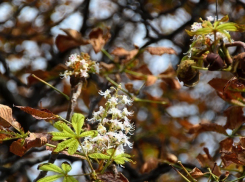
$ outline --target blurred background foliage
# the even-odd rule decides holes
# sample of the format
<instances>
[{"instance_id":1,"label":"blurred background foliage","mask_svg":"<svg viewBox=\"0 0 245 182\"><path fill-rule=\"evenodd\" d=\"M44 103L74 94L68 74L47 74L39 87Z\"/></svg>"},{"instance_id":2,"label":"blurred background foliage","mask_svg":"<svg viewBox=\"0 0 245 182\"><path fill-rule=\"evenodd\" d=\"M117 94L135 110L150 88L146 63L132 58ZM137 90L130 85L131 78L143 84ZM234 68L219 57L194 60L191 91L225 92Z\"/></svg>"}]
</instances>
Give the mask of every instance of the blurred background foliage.
<instances>
[{"instance_id":1,"label":"blurred background foliage","mask_svg":"<svg viewBox=\"0 0 245 182\"><path fill-rule=\"evenodd\" d=\"M190 38L185 32L193 23L198 21L200 17L204 19L208 16L216 16L216 1L211 0L124 0L6 0L0 2L0 103L11 107L15 105L28 106L35 108L47 108L56 114L65 115L68 105L67 100L52 89L39 82L28 83L28 76L32 73L46 75L50 83L68 95L70 91L69 80L57 77L59 70L53 71L57 65L65 63L71 53L87 52L92 60L112 64L111 60L101 52L95 53L91 45L80 46L60 52L55 45L55 39L58 34L65 34L61 29L75 29L87 38L92 29L98 27L104 29L109 26L111 37L104 47L110 54L115 48L121 47L129 51L133 50L138 47L143 48L149 46L162 46L175 49L176 54L151 55L147 51L135 57L139 66L144 66L148 75L157 76L157 79L148 84L142 78L130 76L124 72L109 72L103 68L100 76L93 75L88 79L79 99L76 111L81 113L90 118L93 110L104 102L98 94L98 90L104 90L112 84L105 79L105 74L118 83L122 83L130 92L135 94L138 98L159 101L165 101L169 104L160 104L148 102L135 102L132 108L134 115L132 119L136 126L136 130L133 137L134 145L132 152L137 163L133 165L129 164L121 169L129 181L181 181L182 179L167 163L179 160L192 170L195 166L202 167L196 158L199 153L204 154L203 148L207 148L214 161L220 163L219 142L226 136L212 132L206 132L190 134L189 129L201 122L209 122L224 125L226 121L224 112L230 105L217 96L216 91L207 83L213 78L224 78L229 79L233 76L228 73L201 71L200 82L193 88L184 87L175 77L175 71L184 53L189 50ZM45 147L32 149L21 158L9 152L9 142L5 142L0 145L0 179L23 182L31 181L38 175L37 164L48 159L50 153L45 151ZM218 17L228 14L231 21L241 24L245 24L245 0L218 0ZM34 119L29 115L13 107L14 118L20 122L25 131L38 132L46 132L54 129L48 122ZM82 171L81 164L72 157L61 155L59 161L66 159L73 163L77 172ZM232 39L244 41L244 33L232 33ZM233 55L243 51L237 48L229 49ZM136 72L147 73L141 68L130 68ZM114 54L120 64L123 58ZM207 182L207 177L202 180Z\"/></svg>"}]
</instances>

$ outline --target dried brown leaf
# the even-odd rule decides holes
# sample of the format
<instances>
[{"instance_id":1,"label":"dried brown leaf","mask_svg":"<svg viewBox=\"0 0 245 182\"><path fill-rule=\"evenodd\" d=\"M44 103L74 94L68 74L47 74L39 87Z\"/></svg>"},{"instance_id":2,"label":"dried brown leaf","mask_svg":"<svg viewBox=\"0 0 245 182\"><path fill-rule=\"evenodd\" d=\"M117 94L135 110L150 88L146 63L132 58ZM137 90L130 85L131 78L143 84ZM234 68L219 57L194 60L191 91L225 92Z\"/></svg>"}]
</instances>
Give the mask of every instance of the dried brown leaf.
<instances>
[{"instance_id":1,"label":"dried brown leaf","mask_svg":"<svg viewBox=\"0 0 245 182\"><path fill-rule=\"evenodd\" d=\"M221 171L219 167L219 165L218 167L216 163L215 163L207 150L206 148L206 154L199 154L196 158L203 168L204 167L209 167L216 176L220 176L221 175Z\"/></svg>"},{"instance_id":2,"label":"dried brown leaf","mask_svg":"<svg viewBox=\"0 0 245 182\"><path fill-rule=\"evenodd\" d=\"M156 82L158 78L156 76L152 75L148 75L146 81L145 85L147 86L151 86L152 85Z\"/></svg>"},{"instance_id":3,"label":"dried brown leaf","mask_svg":"<svg viewBox=\"0 0 245 182\"><path fill-rule=\"evenodd\" d=\"M68 69L67 68L66 66L62 64L59 64L52 69L53 70L48 71L38 70L31 72L31 74L32 75L28 76L27 81L28 79L28 84L30 85L40 82L40 81L33 77L32 74L36 75L38 77L43 80L48 81L58 78L61 75L59 74L63 72Z\"/></svg>"},{"instance_id":4,"label":"dried brown leaf","mask_svg":"<svg viewBox=\"0 0 245 182\"><path fill-rule=\"evenodd\" d=\"M8 127L12 126L17 130L19 131L22 130L21 126L12 116L12 109L8 106L0 104L0 125L4 127Z\"/></svg>"},{"instance_id":5,"label":"dried brown leaf","mask_svg":"<svg viewBox=\"0 0 245 182\"><path fill-rule=\"evenodd\" d=\"M114 181L119 182L129 182L128 180L122 173L114 174L110 172L105 172L107 173L101 174L98 175L98 179L99 179L105 182L116 182Z\"/></svg>"},{"instance_id":6,"label":"dried brown leaf","mask_svg":"<svg viewBox=\"0 0 245 182\"><path fill-rule=\"evenodd\" d=\"M198 178L203 176L205 174L203 173L196 167L190 172L190 173L193 178Z\"/></svg>"},{"instance_id":7,"label":"dried brown leaf","mask_svg":"<svg viewBox=\"0 0 245 182\"><path fill-rule=\"evenodd\" d=\"M96 28L92 30L89 35L89 43L92 45L95 52L96 53L100 52L101 50L109 39L110 39L111 36L108 28L106 32L104 33L106 34L104 34L102 29L100 28Z\"/></svg>"},{"instance_id":8,"label":"dried brown leaf","mask_svg":"<svg viewBox=\"0 0 245 182\"><path fill-rule=\"evenodd\" d=\"M100 62L101 67L105 68L107 71L110 71L114 69L115 68L115 64L109 64L102 62Z\"/></svg>"},{"instance_id":9,"label":"dried brown leaf","mask_svg":"<svg viewBox=\"0 0 245 182\"><path fill-rule=\"evenodd\" d=\"M134 49L130 51L128 51L121 47L118 47L114 49L111 53L111 54L116 56L120 59L125 61L126 62L130 60L137 55L138 51L139 51L138 49Z\"/></svg>"},{"instance_id":10,"label":"dried brown leaf","mask_svg":"<svg viewBox=\"0 0 245 182\"><path fill-rule=\"evenodd\" d=\"M78 31L70 29L61 29L67 34L65 35L58 35L56 38L56 39L55 43L60 52L63 52L67 50L78 46L83 45L89 44L89 41L85 39L83 39L81 34Z\"/></svg>"},{"instance_id":11,"label":"dried brown leaf","mask_svg":"<svg viewBox=\"0 0 245 182\"><path fill-rule=\"evenodd\" d=\"M26 148L23 144L22 146L23 140L24 139L19 139L16 141L12 142L12 144L10 146L10 152L14 153L14 154L19 156L21 157L25 154L26 150Z\"/></svg>"},{"instance_id":12,"label":"dried brown leaf","mask_svg":"<svg viewBox=\"0 0 245 182\"><path fill-rule=\"evenodd\" d=\"M147 47L145 50L149 52L150 54L155 55L159 55L159 56L163 54L176 54L176 52L173 48L159 47Z\"/></svg>"},{"instance_id":13,"label":"dried brown leaf","mask_svg":"<svg viewBox=\"0 0 245 182\"><path fill-rule=\"evenodd\" d=\"M26 106L14 106L16 107L27 113L32 115L34 118L39 119L57 119L58 117L58 116L47 110L48 109L42 110L36 109Z\"/></svg>"},{"instance_id":14,"label":"dried brown leaf","mask_svg":"<svg viewBox=\"0 0 245 182\"><path fill-rule=\"evenodd\" d=\"M223 140L220 142L220 151L223 152L227 152L225 153L232 152L233 144L233 139L231 138L227 138Z\"/></svg>"},{"instance_id":15,"label":"dried brown leaf","mask_svg":"<svg viewBox=\"0 0 245 182\"><path fill-rule=\"evenodd\" d=\"M158 159L153 157L151 157L147 159L141 168L141 173L148 173L157 167L159 162L158 163Z\"/></svg>"},{"instance_id":16,"label":"dried brown leaf","mask_svg":"<svg viewBox=\"0 0 245 182\"><path fill-rule=\"evenodd\" d=\"M20 156L21 157L30 149L34 147L40 147L44 145L49 141L51 140L51 136L50 134L40 133L30 133L28 138L27 136L25 139L26 140L20 139L19 139L16 141L12 142L11 146L10 147L10 151L16 155Z\"/></svg>"},{"instance_id":17,"label":"dried brown leaf","mask_svg":"<svg viewBox=\"0 0 245 182\"><path fill-rule=\"evenodd\" d=\"M197 135L201 133L202 132L211 131L223 134L227 135L225 134L227 134L225 128L223 126L213 123L199 123L201 124L193 125L192 129L191 127L188 133L191 134L195 134Z\"/></svg>"},{"instance_id":18,"label":"dried brown leaf","mask_svg":"<svg viewBox=\"0 0 245 182\"><path fill-rule=\"evenodd\" d=\"M243 116L243 112L242 107L238 106L232 106L228 108L224 113L227 117L227 121L224 127L227 129L229 128L230 129L236 129L241 126L244 122L245 121L245 117Z\"/></svg>"}]
</instances>

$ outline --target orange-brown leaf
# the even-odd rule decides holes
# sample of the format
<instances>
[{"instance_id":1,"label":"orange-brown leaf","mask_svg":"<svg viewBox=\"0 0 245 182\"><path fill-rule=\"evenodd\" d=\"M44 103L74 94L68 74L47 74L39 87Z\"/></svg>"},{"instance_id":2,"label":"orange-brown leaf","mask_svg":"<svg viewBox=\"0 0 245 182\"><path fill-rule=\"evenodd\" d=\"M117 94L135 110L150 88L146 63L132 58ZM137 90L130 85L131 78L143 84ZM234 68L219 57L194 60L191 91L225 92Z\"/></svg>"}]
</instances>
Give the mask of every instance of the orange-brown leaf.
<instances>
[{"instance_id":1,"label":"orange-brown leaf","mask_svg":"<svg viewBox=\"0 0 245 182\"><path fill-rule=\"evenodd\" d=\"M41 79L47 81L49 81L59 77L60 73L64 72L67 68L66 66L62 64L59 64L53 68L53 69L49 71L37 70L30 73L33 74L40 78ZM31 75L29 77L28 75L27 81L28 79L28 84L30 85L40 82L40 81L35 78Z\"/></svg>"},{"instance_id":2,"label":"orange-brown leaf","mask_svg":"<svg viewBox=\"0 0 245 182\"><path fill-rule=\"evenodd\" d=\"M153 157L149 157L151 158L148 158L141 168L141 173L147 173L151 171L157 167L158 163L159 163L157 158Z\"/></svg>"},{"instance_id":3,"label":"orange-brown leaf","mask_svg":"<svg viewBox=\"0 0 245 182\"><path fill-rule=\"evenodd\" d=\"M105 34L104 34L102 29L100 28L96 28L92 30L89 35L89 43L92 45L95 52L96 53L100 52L101 50L104 46L111 36L108 28Z\"/></svg>"},{"instance_id":4,"label":"orange-brown leaf","mask_svg":"<svg viewBox=\"0 0 245 182\"><path fill-rule=\"evenodd\" d=\"M107 172L103 174L99 174L98 176L98 180L99 179L106 182L116 182L114 181L121 182L129 182L127 178L121 173L114 174L111 172Z\"/></svg>"},{"instance_id":5,"label":"orange-brown leaf","mask_svg":"<svg viewBox=\"0 0 245 182\"><path fill-rule=\"evenodd\" d=\"M190 172L190 173L193 178L198 178L203 176L205 174L203 173L196 167Z\"/></svg>"},{"instance_id":6,"label":"orange-brown leaf","mask_svg":"<svg viewBox=\"0 0 245 182\"><path fill-rule=\"evenodd\" d=\"M147 47L145 50L149 52L150 54L155 55L159 55L159 56L163 54L176 54L176 52L173 48L159 47Z\"/></svg>"},{"instance_id":7,"label":"orange-brown leaf","mask_svg":"<svg viewBox=\"0 0 245 182\"><path fill-rule=\"evenodd\" d=\"M226 123L224 127L227 129L227 128L231 129L235 129L239 127L244 123L245 119L244 115L243 117L243 112L242 107L238 106L232 106L228 108L224 113L227 117L227 119Z\"/></svg>"},{"instance_id":8,"label":"orange-brown leaf","mask_svg":"<svg viewBox=\"0 0 245 182\"><path fill-rule=\"evenodd\" d=\"M12 144L10 146L10 152L14 153L14 154L19 156L21 157L25 154L26 150L26 147L23 145L22 144L23 139L19 139L16 141L12 142Z\"/></svg>"},{"instance_id":9,"label":"orange-brown leaf","mask_svg":"<svg viewBox=\"0 0 245 182\"><path fill-rule=\"evenodd\" d=\"M40 147L44 145L50 140L51 140L51 135L46 133L31 133L30 132L29 137L25 138L25 142L24 146L25 145L27 150L29 150L31 148L36 147Z\"/></svg>"},{"instance_id":10,"label":"orange-brown leaf","mask_svg":"<svg viewBox=\"0 0 245 182\"><path fill-rule=\"evenodd\" d=\"M20 131L22 129L20 124L12 117L12 109L8 106L0 104L0 125L4 127L8 127L13 126L16 130Z\"/></svg>"},{"instance_id":11,"label":"orange-brown leaf","mask_svg":"<svg viewBox=\"0 0 245 182\"><path fill-rule=\"evenodd\" d=\"M47 110L42 110L36 109L26 106L14 106L16 107L27 113L32 115L34 118L39 119L57 119L58 117L58 116Z\"/></svg>"},{"instance_id":12,"label":"orange-brown leaf","mask_svg":"<svg viewBox=\"0 0 245 182\"><path fill-rule=\"evenodd\" d=\"M148 75L146 81L146 86L150 86L154 84L157 80L158 78L156 76L152 75Z\"/></svg>"},{"instance_id":13,"label":"orange-brown leaf","mask_svg":"<svg viewBox=\"0 0 245 182\"><path fill-rule=\"evenodd\" d=\"M201 123L196 125L195 125L191 128L190 129L188 133L192 134L196 134L197 135L202 132L211 131L223 134L227 135L225 134L227 134L225 128L223 126L213 123Z\"/></svg>"},{"instance_id":14,"label":"orange-brown leaf","mask_svg":"<svg viewBox=\"0 0 245 182\"><path fill-rule=\"evenodd\" d=\"M223 140L220 142L220 151L223 152L232 152L233 144L233 139L231 138L227 138Z\"/></svg>"},{"instance_id":15,"label":"orange-brown leaf","mask_svg":"<svg viewBox=\"0 0 245 182\"><path fill-rule=\"evenodd\" d=\"M85 45L89 43L89 41L85 39L83 39L81 34L78 31L70 29L61 29L67 34L65 35L58 35L56 38L56 39L55 43L60 52L63 52L67 50L81 45Z\"/></svg>"},{"instance_id":16,"label":"orange-brown leaf","mask_svg":"<svg viewBox=\"0 0 245 182\"><path fill-rule=\"evenodd\" d=\"M114 49L111 53L111 54L116 56L123 60L127 61L131 60L134 56L136 56L139 50L138 49L134 49L130 51L128 51L121 47L118 47Z\"/></svg>"}]
</instances>

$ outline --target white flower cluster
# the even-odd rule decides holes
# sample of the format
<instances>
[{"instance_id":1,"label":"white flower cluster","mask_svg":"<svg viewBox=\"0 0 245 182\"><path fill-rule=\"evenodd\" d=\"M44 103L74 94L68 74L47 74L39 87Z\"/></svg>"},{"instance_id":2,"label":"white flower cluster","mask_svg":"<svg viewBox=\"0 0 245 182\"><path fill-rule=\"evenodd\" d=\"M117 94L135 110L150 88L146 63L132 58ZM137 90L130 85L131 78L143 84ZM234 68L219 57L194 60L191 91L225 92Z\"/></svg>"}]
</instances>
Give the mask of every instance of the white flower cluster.
<instances>
[{"instance_id":1,"label":"white flower cluster","mask_svg":"<svg viewBox=\"0 0 245 182\"><path fill-rule=\"evenodd\" d=\"M90 137L86 137L82 143L83 148L87 153L91 153L98 152L105 153L105 151L112 148L116 149L115 155L118 155L124 153L124 147L128 146L128 147L132 148L133 144L129 140L130 136L135 129L134 124L130 123L128 116L132 116L133 112L127 109L126 105L132 105L132 100L128 99L127 95L122 95L118 94L119 88L115 89L115 88L111 88L111 90L106 90L105 92L99 91L99 94L103 96L107 99L104 109L101 105L99 110L93 113L93 118L87 120L93 122L99 122L97 130L98 134L95 138ZM115 90L114 94L111 92Z\"/></svg>"},{"instance_id":2,"label":"white flower cluster","mask_svg":"<svg viewBox=\"0 0 245 182\"><path fill-rule=\"evenodd\" d=\"M192 54L194 52L201 51L207 49L207 45L211 46L214 42L214 37L215 37L213 33L208 33L210 34L202 35L194 35L192 40L193 42L189 51L187 53L189 58ZM216 40L221 40L225 43L229 42L229 41L226 35L222 33L218 32L216 32ZM200 29L203 28L202 23L199 23L195 22L191 27L191 32L195 32ZM211 16L210 16L206 18L208 21L212 22L216 19ZM229 34L228 30L227 32L226 30L225 33Z\"/></svg>"},{"instance_id":3,"label":"white flower cluster","mask_svg":"<svg viewBox=\"0 0 245 182\"><path fill-rule=\"evenodd\" d=\"M62 74L59 75L65 78L66 78L69 76L73 75L86 78L90 75L87 73L99 73L99 64L95 62L90 60L90 58L88 54L81 53L81 55L74 54L70 55L70 56L67 62L65 63L69 70L67 70Z\"/></svg>"}]
</instances>

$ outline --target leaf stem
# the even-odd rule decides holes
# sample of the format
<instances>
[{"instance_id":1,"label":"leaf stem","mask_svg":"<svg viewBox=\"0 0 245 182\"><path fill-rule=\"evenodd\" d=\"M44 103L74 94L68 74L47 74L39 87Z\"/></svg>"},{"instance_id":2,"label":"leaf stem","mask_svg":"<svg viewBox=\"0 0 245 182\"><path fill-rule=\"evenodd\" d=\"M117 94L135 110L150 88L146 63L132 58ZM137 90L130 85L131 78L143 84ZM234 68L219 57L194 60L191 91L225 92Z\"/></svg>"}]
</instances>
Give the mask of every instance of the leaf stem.
<instances>
[{"instance_id":1,"label":"leaf stem","mask_svg":"<svg viewBox=\"0 0 245 182\"><path fill-rule=\"evenodd\" d=\"M183 178L188 182L192 182L189 180L181 173L174 167L170 164L171 167Z\"/></svg>"},{"instance_id":2,"label":"leaf stem","mask_svg":"<svg viewBox=\"0 0 245 182\"><path fill-rule=\"evenodd\" d=\"M69 96L68 96L61 91L56 88L50 84L38 77L34 74L32 74L32 76L41 82L45 84L56 91L61 94L68 100L70 100Z\"/></svg>"},{"instance_id":3,"label":"leaf stem","mask_svg":"<svg viewBox=\"0 0 245 182\"><path fill-rule=\"evenodd\" d=\"M101 172L101 174L103 174L107 168L109 166L114 155L118 146L117 145L114 149L114 152L113 150L112 154L104 167Z\"/></svg>"},{"instance_id":4,"label":"leaf stem","mask_svg":"<svg viewBox=\"0 0 245 182\"><path fill-rule=\"evenodd\" d=\"M182 164L181 161L178 161L178 162L187 174L191 179L192 181L196 182L196 181L187 170Z\"/></svg>"},{"instance_id":5,"label":"leaf stem","mask_svg":"<svg viewBox=\"0 0 245 182\"><path fill-rule=\"evenodd\" d=\"M110 54L104 49L101 49L101 52L105 55L112 61L114 62L114 60Z\"/></svg>"},{"instance_id":6,"label":"leaf stem","mask_svg":"<svg viewBox=\"0 0 245 182\"><path fill-rule=\"evenodd\" d=\"M71 122L67 120L60 116L58 116L60 120L61 120L69 124L73 124Z\"/></svg>"},{"instance_id":7,"label":"leaf stem","mask_svg":"<svg viewBox=\"0 0 245 182\"><path fill-rule=\"evenodd\" d=\"M120 87L120 85L118 84L110 78L108 77L110 76L106 76L106 79L118 88L126 94L131 98L133 98L133 96L127 91Z\"/></svg>"}]
</instances>

